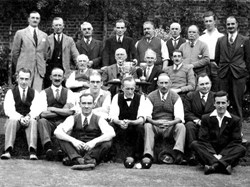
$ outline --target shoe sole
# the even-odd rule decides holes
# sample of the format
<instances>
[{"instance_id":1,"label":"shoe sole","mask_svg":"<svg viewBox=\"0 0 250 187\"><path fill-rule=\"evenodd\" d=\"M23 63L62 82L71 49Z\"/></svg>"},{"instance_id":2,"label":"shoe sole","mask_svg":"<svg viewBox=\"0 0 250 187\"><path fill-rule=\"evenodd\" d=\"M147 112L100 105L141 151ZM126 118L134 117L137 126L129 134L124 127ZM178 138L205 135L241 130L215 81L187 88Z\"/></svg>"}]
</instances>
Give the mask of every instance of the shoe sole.
<instances>
[{"instance_id":1,"label":"shoe sole","mask_svg":"<svg viewBox=\"0 0 250 187\"><path fill-rule=\"evenodd\" d=\"M70 168L73 170L86 170L84 171L92 170L96 167L95 166L94 164L86 164L82 165L74 165Z\"/></svg>"}]
</instances>

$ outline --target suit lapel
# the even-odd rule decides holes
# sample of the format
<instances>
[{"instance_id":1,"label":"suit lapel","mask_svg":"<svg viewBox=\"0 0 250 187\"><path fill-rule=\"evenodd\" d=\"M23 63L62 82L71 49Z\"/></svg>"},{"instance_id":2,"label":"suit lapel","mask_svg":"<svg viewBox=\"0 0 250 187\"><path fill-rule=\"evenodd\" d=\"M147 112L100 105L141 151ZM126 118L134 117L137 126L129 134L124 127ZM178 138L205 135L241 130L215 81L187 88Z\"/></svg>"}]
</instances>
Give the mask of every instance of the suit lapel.
<instances>
[{"instance_id":1,"label":"suit lapel","mask_svg":"<svg viewBox=\"0 0 250 187\"><path fill-rule=\"evenodd\" d=\"M62 38L62 50L63 52L66 47L67 43L67 38L63 33Z\"/></svg>"},{"instance_id":2,"label":"suit lapel","mask_svg":"<svg viewBox=\"0 0 250 187\"><path fill-rule=\"evenodd\" d=\"M200 95L198 90L195 94L195 98L197 99L194 99L194 102L195 108L200 109L202 109L202 107Z\"/></svg>"},{"instance_id":3,"label":"suit lapel","mask_svg":"<svg viewBox=\"0 0 250 187\"><path fill-rule=\"evenodd\" d=\"M228 35L227 35L223 37L222 40L222 46L224 46L224 49L227 54L227 56L231 56L230 52L229 54L228 41Z\"/></svg>"},{"instance_id":4,"label":"suit lapel","mask_svg":"<svg viewBox=\"0 0 250 187\"><path fill-rule=\"evenodd\" d=\"M240 48L240 46L242 43L243 38L238 34L237 33L237 37L235 39L235 49L233 51L235 52L231 55L234 56L234 54L236 51L236 50Z\"/></svg>"},{"instance_id":5,"label":"suit lapel","mask_svg":"<svg viewBox=\"0 0 250 187\"><path fill-rule=\"evenodd\" d=\"M216 133L216 137L218 138L220 134L220 132L221 132L219 128L219 124L218 120L216 116L211 116L210 119L210 126L211 124L210 128L216 131L213 131Z\"/></svg>"},{"instance_id":6,"label":"suit lapel","mask_svg":"<svg viewBox=\"0 0 250 187\"><path fill-rule=\"evenodd\" d=\"M89 49L92 50L93 50L93 49L96 45L96 39L95 41L92 37L92 40L90 44L89 45Z\"/></svg>"},{"instance_id":7,"label":"suit lapel","mask_svg":"<svg viewBox=\"0 0 250 187\"><path fill-rule=\"evenodd\" d=\"M209 110L212 106L213 108L214 103L213 94L210 93L212 92L209 92L207 100L204 111L204 113L208 113L206 112L211 110Z\"/></svg>"},{"instance_id":8,"label":"suit lapel","mask_svg":"<svg viewBox=\"0 0 250 187\"><path fill-rule=\"evenodd\" d=\"M84 40L84 38L82 38L81 42L81 46L84 50L88 52L89 50L87 45Z\"/></svg>"},{"instance_id":9,"label":"suit lapel","mask_svg":"<svg viewBox=\"0 0 250 187\"><path fill-rule=\"evenodd\" d=\"M118 68L116 64L113 65L115 66L111 66L111 72L114 78L118 78L117 77Z\"/></svg>"},{"instance_id":10,"label":"suit lapel","mask_svg":"<svg viewBox=\"0 0 250 187\"><path fill-rule=\"evenodd\" d=\"M232 119L225 116L222 122L221 127L220 134L222 134L222 133L228 125L230 122L231 120Z\"/></svg>"},{"instance_id":11,"label":"suit lapel","mask_svg":"<svg viewBox=\"0 0 250 187\"><path fill-rule=\"evenodd\" d=\"M34 46L35 46L35 42L33 37L28 27L27 27L25 31L27 37L32 41Z\"/></svg>"},{"instance_id":12,"label":"suit lapel","mask_svg":"<svg viewBox=\"0 0 250 187\"><path fill-rule=\"evenodd\" d=\"M37 36L38 34L38 39L37 46L42 42L43 36L41 30L38 29L37 32L38 32Z\"/></svg>"}]
</instances>

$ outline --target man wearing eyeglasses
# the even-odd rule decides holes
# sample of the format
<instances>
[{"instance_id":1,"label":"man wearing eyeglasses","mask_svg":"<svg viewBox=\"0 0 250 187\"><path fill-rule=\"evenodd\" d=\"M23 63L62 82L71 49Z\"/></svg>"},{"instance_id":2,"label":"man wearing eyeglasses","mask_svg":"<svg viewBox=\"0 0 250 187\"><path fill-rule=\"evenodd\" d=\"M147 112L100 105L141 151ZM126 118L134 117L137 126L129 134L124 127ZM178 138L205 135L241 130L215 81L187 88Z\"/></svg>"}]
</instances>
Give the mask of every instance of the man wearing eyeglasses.
<instances>
[{"instance_id":1,"label":"man wearing eyeglasses","mask_svg":"<svg viewBox=\"0 0 250 187\"><path fill-rule=\"evenodd\" d=\"M81 30L83 34L83 38L75 44L80 54L84 54L88 56L89 60L89 64L88 65L89 67L94 69L98 69L102 67L101 60L103 45L101 41L97 40L92 37L93 32L93 28L91 24L88 22L83 22L83 24L81 26Z\"/></svg>"}]
</instances>

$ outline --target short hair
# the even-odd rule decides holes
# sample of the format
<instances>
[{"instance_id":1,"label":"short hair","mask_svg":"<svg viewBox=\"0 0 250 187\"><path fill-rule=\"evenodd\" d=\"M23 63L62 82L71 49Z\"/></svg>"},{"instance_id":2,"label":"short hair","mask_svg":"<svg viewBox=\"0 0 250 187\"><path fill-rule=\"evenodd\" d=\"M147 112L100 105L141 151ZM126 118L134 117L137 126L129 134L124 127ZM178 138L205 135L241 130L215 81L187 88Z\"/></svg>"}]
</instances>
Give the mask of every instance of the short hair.
<instances>
[{"instance_id":1,"label":"short hair","mask_svg":"<svg viewBox=\"0 0 250 187\"><path fill-rule=\"evenodd\" d=\"M30 69L22 67L22 68L19 69L16 73L16 75L19 75L20 72L29 73L31 78L32 73Z\"/></svg>"},{"instance_id":2,"label":"short hair","mask_svg":"<svg viewBox=\"0 0 250 187\"><path fill-rule=\"evenodd\" d=\"M93 28L91 24L92 23L87 22L83 22L80 27L81 27L81 30L83 30L83 27L86 25L90 25L90 26L92 29L93 31Z\"/></svg>"},{"instance_id":3,"label":"short hair","mask_svg":"<svg viewBox=\"0 0 250 187\"><path fill-rule=\"evenodd\" d=\"M40 17L40 13L37 11L31 11L29 14L29 18L31 14L39 14Z\"/></svg>"},{"instance_id":4,"label":"short hair","mask_svg":"<svg viewBox=\"0 0 250 187\"><path fill-rule=\"evenodd\" d=\"M55 17L54 19L53 17L52 23L52 25L54 21L58 20L62 20L64 25L64 20L60 17Z\"/></svg>"},{"instance_id":5,"label":"short hair","mask_svg":"<svg viewBox=\"0 0 250 187\"><path fill-rule=\"evenodd\" d=\"M197 81L197 85L198 83L200 78L203 77L201 78L208 77L209 79L211 84L211 81L209 75L206 73L202 73L198 75L196 79Z\"/></svg>"},{"instance_id":6,"label":"short hair","mask_svg":"<svg viewBox=\"0 0 250 187\"><path fill-rule=\"evenodd\" d=\"M155 28L155 26L153 22L151 21L146 21L143 23L143 27L145 24L150 24L154 27L152 28Z\"/></svg>"},{"instance_id":7,"label":"short hair","mask_svg":"<svg viewBox=\"0 0 250 187\"><path fill-rule=\"evenodd\" d=\"M179 26L181 30L181 26L178 22L174 22L170 25L170 29L174 24L175 26L175 24Z\"/></svg>"},{"instance_id":8,"label":"short hair","mask_svg":"<svg viewBox=\"0 0 250 187\"><path fill-rule=\"evenodd\" d=\"M88 56L84 54L81 54L77 56L77 64L80 57L81 58L82 57L87 58L88 62L89 60Z\"/></svg>"},{"instance_id":9,"label":"short hair","mask_svg":"<svg viewBox=\"0 0 250 187\"><path fill-rule=\"evenodd\" d=\"M125 27L127 26L125 20L124 19L120 19L115 22L115 27L117 23L124 23Z\"/></svg>"},{"instance_id":10,"label":"short hair","mask_svg":"<svg viewBox=\"0 0 250 187\"><path fill-rule=\"evenodd\" d=\"M222 97L226 96L227 98L227 100L229 100L228 93L226 91L222 90L220 91L219 91L214 94L214 98L218 97Z\"/></svg>"},{"instance_id":11,"label":"short hair","mask_svg":"<svg viewBox=\"0 0 250 187\"><path fill-rule=\"evenodd\" d=\"M57 69L62 70L64 75L65 71L63 68L59 67L55 67L51 70L51 74L52 76L52 72Z\"/></svg>"},{"instance_id":12,"label":"short hair","mask_svg":"<svg viewBox=\"0 0 250 187\"><path fill-rule=\"evenodd\" d=\"M200 33L199 28L197 25L191 25L189 26L187 32L189 29L189 28L193 26L197 28L198 34Z\"/></svg>"},{"instance_id":13,"label":"short hair","mask_svg":"<svg viewBox=\"0 0 250 187\"><path fill-rule=\"evenodd\" d=\"M135 79L131 76L126 76L128 77L124 77L121 82L122 86L124 86L124 82L127 81L131 82L132 80L136 85L136 83Z\"/></svg>"},{"instance_id":14,"label":"short hair","mask_svg":"<svg viewBox=\"0 0 250 187\"><path fill-rule=\"evenodd\" d=\"M144 55L145 57L147 53L154 53L156 57L158 55L156 53L153 49L149 48L145 51L145 55Z\"/></svg>"},{"instance_id":15,"label":"short hair","mask_svg":"<svg viewBox=\"0 0 250 187\"><path fill-rule=\"evenodd\" d=\"M101 80L102 77L100 73L96 70L94 70L90 73L89 78L89 79L93 76L99 76Z\"/></svg>"},{"instance_id":16,"label":"short hair","mask_svg":"<svg viewBox=\"0 0 250 187\"><path fill-rule=\"evenodd\" d=\"M226 22L228 18L229 19L235 19L237 24L238 22L235 16L230 16L226 18Z\"/></svg>"},{"instance_id":17,"label":"short hair","mask_svg":"<svg viewBox=\"0 0 250 187\"><path fill-rule=\"evenodd\" d=\"M90 93L84 93L80 95L79 100L81 103L81 98L84 97L91 96L93 100L94 103L94 98L92 94Z\"/></svg>"},{"instance_id":18,"label":"short hair","mask_svg":"<svg viewBox=\"0 0 250 187\"><path fill-rule=\"evenodd\" d=\"M123 52L125 52L123 53L127 55L127 53L125 49L123 48L118 48L117 50L116 48L115 54L115 56L118 50L119 50Z\"/></svg>"},{"instance_id":19,"label":"short hair","mask_svg":"<svg viewBox=\"0 0 250 187\"><path fill-rule=\"evenodd\" d=\"M213 11L208 11L204 13L203 18L213 16L214 20L216 19L216 16Z\"/></svg>"},{"instance_id":20,"label":"short hair","mask_svg":"<svg viewBox=\"0 0 250 187\"><path fill-rule=\"evenodd\" d=\"M158 75L158 80L160 76L165 76L169 77L170 80L170 76L164 71L161 71Z\"/></svg>"},{"instance_id":21,"label":"short hair","mask_svg":"<svg viewBox=\"0 0 250 187\"><path fill-rule=\"evenodd\" d=\"M181 53L181 54L183 58L183 53L180 49L176 49L172 52L174 53L175 52Z\"/></svg>"}]
</instances>

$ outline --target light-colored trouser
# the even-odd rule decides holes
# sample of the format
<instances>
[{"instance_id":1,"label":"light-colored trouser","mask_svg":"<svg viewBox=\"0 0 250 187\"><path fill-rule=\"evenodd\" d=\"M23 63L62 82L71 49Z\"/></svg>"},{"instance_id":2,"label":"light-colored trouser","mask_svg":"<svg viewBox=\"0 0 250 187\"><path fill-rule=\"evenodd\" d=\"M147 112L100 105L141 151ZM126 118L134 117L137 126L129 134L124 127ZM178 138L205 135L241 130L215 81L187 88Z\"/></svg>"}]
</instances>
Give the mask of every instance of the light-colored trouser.
<instances>
[{"instance_id":1,"label":"light-colored trouser","mask_svg":"<svg viewBox=\"0 0 250 187\"><path fill-rule=\"evenodd\" d=\"M7 119L6 123L5 124L5 149L6 151L9 147L13 148L16 137L16 134L22 125L20 124L19 120ZM28 145L28 149L29 151L31 147L35 149L37 148L37 124L36 120L32 119L31 118L29 126L25 129L26 137Z\"/></svg>"},{"instance_id":2,"label":"light-colored trouser","mask_svg":"<svg viewBox=\"0 0 250 187\"><path fill-rule=\"evenodd\" d=\"M37 67L35 66L33 75L31 81L32 79L31 84L30 86L34 89L39 92L41 92L41 91L43 88L43 76L42 78L38 71Z\"/></svg>"},{"instance_id":3,"label":"light-colored trouser","mask_svg":"<svg viewBox=\"0 0 250 187\"><path fill-rule=\"evenodd\" d=\"M146 123L144 124L145 134L144 139L145 143L144 150L144 155L146 154L150 154L153 158L154 156L154 151L153 153L155 141L155 136L159 135L163 135L164 138L172 136L174 138L175 142L175 144L173 150L178 150L182 152L184 152L185 141L186 135L186 129L184 125L185 124L180 123L165 129L154 126L150 123Z\"/></svg>"}]
</instances>

